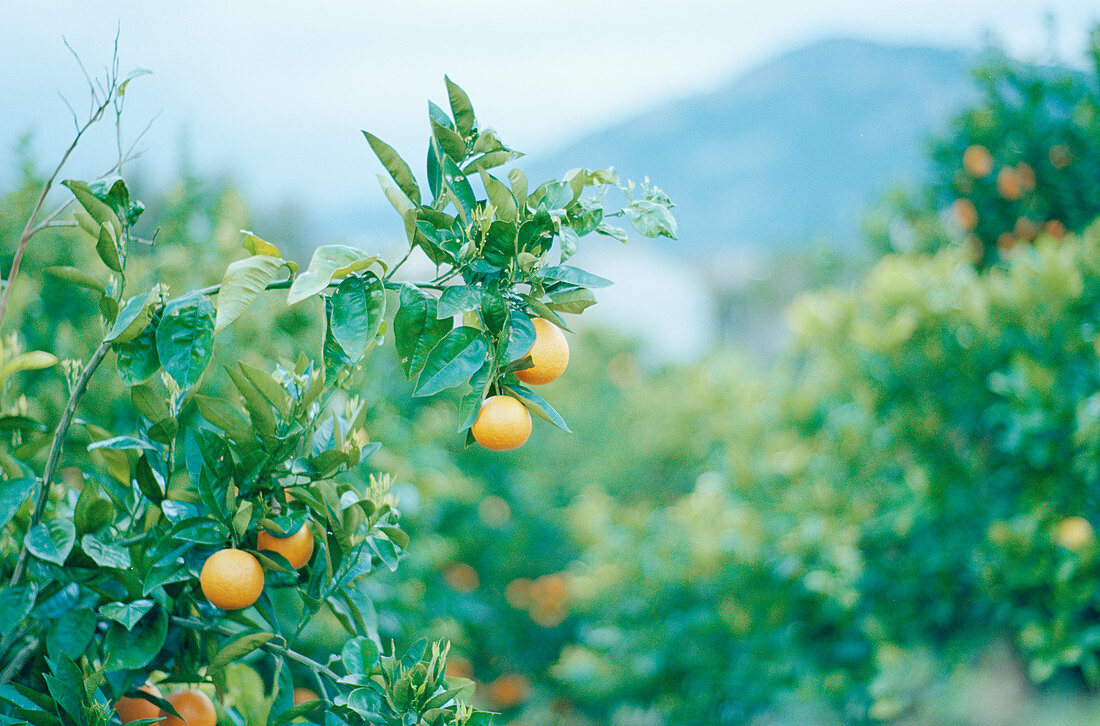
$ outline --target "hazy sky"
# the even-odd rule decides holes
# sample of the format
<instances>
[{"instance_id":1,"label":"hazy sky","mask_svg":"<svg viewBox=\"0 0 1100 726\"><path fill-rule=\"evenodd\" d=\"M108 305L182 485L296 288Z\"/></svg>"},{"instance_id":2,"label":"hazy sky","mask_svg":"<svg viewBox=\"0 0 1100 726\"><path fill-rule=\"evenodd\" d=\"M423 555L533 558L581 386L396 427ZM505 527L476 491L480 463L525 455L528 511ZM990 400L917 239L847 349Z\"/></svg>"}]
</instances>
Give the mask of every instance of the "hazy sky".
<instances>
[{"instance_id":1,"label":"hazy sky","mask_svg":"<svg viewBox=\"0 0 1100 726\"><path fill-rule=\"evenodd\" d=\"M374 176L379 170L359 132L364 127L389 140L421 166L426 138L426 97L445 102L442 75L448 73L468 90L481 117L515 147L531 152L548 151L579 135L676 97L705 91L789 48L824 36L843 35L910 43L977 46L986 30L996 30L1012 50L1031 55L1046 51L1045 14L1053 11L1059 22L1058 44L1066 58L1079 60L1087 24L1100 18L1095 1L965 0L874 0L745 2L728 0L597 2L591 0L426 2L193 0L186 2L45 1L4 7L0 36L0 179L10 173L10 144L22 130L38 129L36 148L46 159L64 147L71 123L59 92L81 109L85 100L78 70L62 44L64 35L93 70L108 62L116 24L120 23L122 67L145 66L155 73L132 86L126 129L135 134L155 112L162 112L147 140L146 169L158 175L172 170L185 136L199 170L231 172L258 202L294 197L321 213L380 198ZM90 175L110 156L111 139L103 135L71 173Z\"/></svg>"}]
</instances>

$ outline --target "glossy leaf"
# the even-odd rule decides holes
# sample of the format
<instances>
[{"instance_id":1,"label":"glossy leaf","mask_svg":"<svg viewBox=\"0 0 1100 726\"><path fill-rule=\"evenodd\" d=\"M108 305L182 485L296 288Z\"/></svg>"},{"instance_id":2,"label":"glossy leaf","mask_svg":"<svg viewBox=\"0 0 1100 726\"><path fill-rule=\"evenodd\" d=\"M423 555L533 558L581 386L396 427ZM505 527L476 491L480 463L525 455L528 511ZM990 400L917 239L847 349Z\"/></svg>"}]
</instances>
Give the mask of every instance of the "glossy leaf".
<instances>
[{"instance_id":1,"label":"glossy leaf","mask_svg":"<svg viewBox=\"0 0 1100 726\"><path fill-rule=\"evenodd\" d=\"M215 332L222 330L236 320L266 288L272 282L277 278L284 265L282 258L261 254L233 262L229 265L223 278L217 298L217 309L215 325Z\"/></svg>"},{"instance_id":2,"label":"glossy leaf","mask_svg":"<svg viewBox=\"0 0 1100 726\"><path fill-rule=\"evenodd\" d=\"M362 131L371 147L390 175L405 194L415 204L420 204L420 192L410 168L406 162L401 158L393 148L368 132Z\"/></svg>"},{"instance_id":3,"label":"glossy leaf","mask_svg":"<svg viewBox=\"0 0 1100 726\"><path fill-rule=\"evenodd\" d=\"M450 331L432 350L428 355L414 391L413 396L427 396L465 382L484 364L488 350L486 342L479 329L463 326Z\"/></svg>"}]
</instances>

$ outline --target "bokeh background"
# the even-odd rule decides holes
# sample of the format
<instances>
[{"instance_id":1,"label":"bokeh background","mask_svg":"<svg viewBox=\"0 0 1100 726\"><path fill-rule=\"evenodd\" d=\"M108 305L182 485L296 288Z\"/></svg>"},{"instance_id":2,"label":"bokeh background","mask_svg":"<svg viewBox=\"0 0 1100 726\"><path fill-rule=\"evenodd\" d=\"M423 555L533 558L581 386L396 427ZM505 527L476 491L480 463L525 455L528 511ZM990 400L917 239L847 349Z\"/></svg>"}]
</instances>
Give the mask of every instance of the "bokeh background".
<instances>
[{"instance_id":1,"label":"bokeh background","mask_svg":"<svg viewBox=\"0 0 1100 726\"><path fill-rule=\"evenodd\" d=\"M425 96L442 101L444 72L469 91L481 120L528 155L520 165L546 179L577 166L618 168L625 177L652 179L677 202L678 242L587 242L583 266L618 282L578 324L569 372L545 394L573 426L572 436L540 425L526 448L504 455L462 448L452 397L413 399L390 351L377 351L364 393L372 403L371 433L384 447L362 469L394 472L413 545L397 574L370 584L379 635L402 643L427 633L453 641L452 670L480 682L479 700L513 726L836 723L1087 724L1100 720L1100 554L1093 530L1100 517L1100 232L1100 11L1087 2L621 3L212 3L177 5L60 2L5 8L0 33L0 254L5 270L38 184L72 135L67 103L83 109L85 83L62 35L92 73L110 61L117 31L121 64L152 69L129 90L122 130L147 150L125 173L146 206L143 231L157 240L141 263L176 291L216 282L248 227L304 261L314 245L338 241L400 255L403 230L373 179L381 170L358 131L369 129L415 160L426 141ZM16 309L27 346L86 356L98 327L93 298L36 272L95 256L76 236L63 231L37 240L25 264L37 281L18 288ZM221 361L317 353L319 310L270 302L218 339ZM114 432L130 427L117 380L101 375L89 399L88 418ZM104 130L71 161L72 177L92 177L114 162L113 128ZM318 620L302 647L322 653L343 637L336 621ZM26 387L63 391L60 370L29 375Z\"/></svg>"}]
</instances>

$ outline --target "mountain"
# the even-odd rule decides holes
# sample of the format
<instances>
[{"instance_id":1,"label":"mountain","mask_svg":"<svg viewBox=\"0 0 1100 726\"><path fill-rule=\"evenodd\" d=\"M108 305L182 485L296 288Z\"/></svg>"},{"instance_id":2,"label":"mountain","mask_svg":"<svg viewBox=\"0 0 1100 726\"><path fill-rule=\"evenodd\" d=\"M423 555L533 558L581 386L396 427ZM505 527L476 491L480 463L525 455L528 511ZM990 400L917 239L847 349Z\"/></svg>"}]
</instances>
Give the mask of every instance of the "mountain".
<instances>
[{"instance_id":1,"label":"mountain","mask_svg":"<svg viewBox=\"0 0 1100 726\"><path fill-rule=\"evenodd\" d=\"M843 246L856 243L861 215L890 185L918 180L923 172L923 141L976 94L968 72L973 56L960 51L920 47L898 47L860 40L835 39L822 41L788 53L740 77L713 93L674 101L623 123L581 139L560 152L531 162L537 176L555 176L574 166L615 166L626 179L647 175L676 201L683 251L693 256L745 248L762 252L824 239Z\"/></svg>"}]
</instances>

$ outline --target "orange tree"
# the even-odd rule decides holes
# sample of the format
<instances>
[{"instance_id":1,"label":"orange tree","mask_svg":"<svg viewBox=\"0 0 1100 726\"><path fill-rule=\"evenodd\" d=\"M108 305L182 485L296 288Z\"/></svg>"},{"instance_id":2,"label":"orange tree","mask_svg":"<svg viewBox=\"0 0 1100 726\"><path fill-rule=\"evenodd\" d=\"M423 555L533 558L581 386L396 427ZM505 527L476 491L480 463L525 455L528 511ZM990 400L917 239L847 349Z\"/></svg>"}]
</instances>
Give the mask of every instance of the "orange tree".
<instances>
[{"instance_id":1,"label":"orange tree","mask_svg":"<svg viewBox=\"0 0 1100 726\"><path fill-rule=\"evenodd\" d=\"M904 244L931 250L957 239L964 242L979 265L993 264L1015 247L1032 243L1041 232L1058 237L1082 230L1100 214L1100 191L1095 183L1100 157L1100 27L1092 32L1085 52L1091 66L1086 70L1017 60L993 47L974 72L981 98L957 118L947 133L931 141L932 178L920 198L898 198L893 211L910 223ZM885 242L890 237L885 226L875 235Z\"/></svg>"},{"instance_id":2,"label":"orange tree","mask_svg":"<svg viewBox=\"0 0 1100 726\"><path fill-rule=\"evenodd\" d=\"M449 645L419 640L401 654L380 642L364 584L379 567L394 570L407 543L386 475L364 476L361 462L380 447L365 432L367 405L357 396L368 352L390 337L417 397L465 386L459 413L468 443L488 429L487 444L521 445L526 438L530 411L564 428L563 419L516 375L522 371L559 375L568 349L556 336L564 314L578 314L595 301L591 289L609 282L566 263L581 237L592 232L625 239L606 219L620 215L645 235L675 236L670 200L653 187L620 186L613 171L579 171L533 187L519 168L500 180L492 171L520 156L478 123L466 93L447 80L450 114L432 103L426 194L397 152L370 133L366 137L388 173L381 184L403 220L410 251L395 265L347 246L318 247L304 271L257 235L244 234L245 257L230 264L219 284L180 292L161 282L143 287L131 273L131 262L147 244L134 230L143 209L121 177L125 153L104 178L63 181L73 198L50 213L43 206L71 151L90 127L122 107L130 77L119 77L116 63L93 95L92 112L40 193L17 243L0 301L2 325L25 253L37 235L56 225L78 226L95 260L51 269L51 275L90 291L102 322L98 343L85 361L60 361L68 393L58 414L35 402L47 393L20 386L21 375L60 364L49 350L24 351L17 335L4 339L0 505L6 585L0 595L9 616L0 628L0 696L4 723L148 723L163 714L170 723L280 723L303 717L325 724L486 724L489 716L465 705L473 683L444 673ZM324 319L322 354L261 367L230 359L212 367L216 336L270 291L285 291L287 305L316 304ZM113 432L79 417L91 380L111 358L133 412L131 429ZM320 614L334 617L349 633L343 648L322 663L295 650L303 628ZM418 250L437 266L430 281L399 281L395 272ZM94 442L84 452L65 447L76 425ZM613 188L627 195L617 212L604 212L604 195ZM486 406L508 406L504 422L483 419Z\"/></svg>"}]
</instances>

